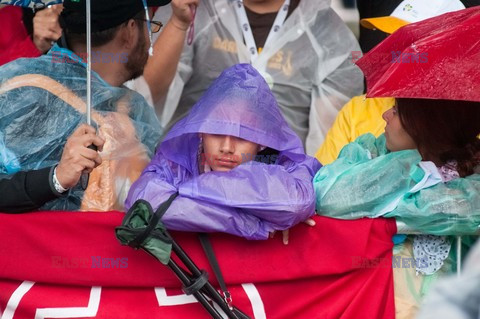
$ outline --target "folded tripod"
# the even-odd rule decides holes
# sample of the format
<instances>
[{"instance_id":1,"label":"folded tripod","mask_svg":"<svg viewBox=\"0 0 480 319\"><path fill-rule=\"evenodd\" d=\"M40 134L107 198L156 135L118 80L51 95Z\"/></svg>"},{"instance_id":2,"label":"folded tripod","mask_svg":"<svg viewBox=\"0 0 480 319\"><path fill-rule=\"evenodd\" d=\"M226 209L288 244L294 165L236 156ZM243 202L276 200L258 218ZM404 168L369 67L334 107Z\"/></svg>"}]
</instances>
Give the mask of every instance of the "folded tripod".
<instances>
[{"instance_id":1,"label":"folded tripod","mask_svg":"<svg viewBox=\"0 0 480 319\"><path fill-rule=\"evenodd\" d=\"M162 203L155 213L149 203L143 200L139 200L130 208L122 222L122 225L116 228L116 236L122 245L127 245L135 249L142 249L157 259L172 270L183 285L182 290L188 295L192 295L197 299L213 318L218 319L224 318L212 303L216 303L229 319L251 319L237 308L231 305L230 299L221 295L211 284L208 280L208 273L198 268L185 252L173 239L166 229L160 219L178 194L174 193L166 202ZM183 268L171 258L171 253L174 253L187 269Z\"/></svg>"}]
</instances>

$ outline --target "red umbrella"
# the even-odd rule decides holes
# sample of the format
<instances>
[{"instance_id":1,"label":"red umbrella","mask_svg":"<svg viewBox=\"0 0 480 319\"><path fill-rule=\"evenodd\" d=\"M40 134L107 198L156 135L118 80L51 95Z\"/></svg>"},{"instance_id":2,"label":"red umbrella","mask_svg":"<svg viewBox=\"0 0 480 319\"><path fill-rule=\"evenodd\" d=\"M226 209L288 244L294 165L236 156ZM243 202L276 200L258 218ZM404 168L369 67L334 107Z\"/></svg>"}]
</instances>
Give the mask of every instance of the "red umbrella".
<instances>
[{"instance_id":1,"label":"red umbrella","mask_svg":"<svg viewBox=\"0 0 480 319\"><path fill-rule=\"evenodd\" d=\"M363 70L367 81L367 97L395 97L480 101L480 6L449 13L402 27L373 49L361 59L357 61L357 65Z\"/></svg>"}]
</instances>

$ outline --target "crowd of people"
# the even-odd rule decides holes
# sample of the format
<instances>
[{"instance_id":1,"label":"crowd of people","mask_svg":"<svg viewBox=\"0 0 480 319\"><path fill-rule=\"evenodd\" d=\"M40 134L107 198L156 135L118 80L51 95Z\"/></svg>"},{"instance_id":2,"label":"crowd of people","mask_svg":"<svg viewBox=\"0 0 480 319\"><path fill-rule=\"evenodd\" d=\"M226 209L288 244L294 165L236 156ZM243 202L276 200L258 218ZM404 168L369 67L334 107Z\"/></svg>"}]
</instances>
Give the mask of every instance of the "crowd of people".
<instances>
[{"instance_id":1,"label":"crowd of people","mask_svg":"<svg viewBox=\"0 0 480 319\"><path fill-rule=\"evenodd\" d=\"M380 7L373 1L358 1L362 22L360 43L325 0L140 0L91 1L91 51L96 53L91 79L92 125L84 124L87 110L86 15L85 0L66 0L61 4L32 11L13 6L0 7L1 34L0 80L0 212L19 213L38 210L127 211L138 200L147 200L155 210L173 194L179 193L161 220L169 229L196 232L223 232L250 239L265 240L281 230L284 244L288 244L288 229L302 222L314 227L314 214L341 219L392 217L424 234L411 236L397 235L393 238L396 253L426 261L408 270L394 268L396 318L413 318L427 295L421 319L442 313L450 318L478 318L480 307L478 247L472 253L463 278L447 280L430 289L433 282L456 269L451 236L477 234L480 228L480 100L471 92L464 97L417 93L415 85L401 87L371 98L364 95L364 76L354 60L357 52L364 51L363 63L380 67L376 54L383 49L392 56L386 63L405 71L422 60L402 62L391 43L396 31L407 25L425 31L423 24L434 18L439 27L428 35L439 35L443 21L454 22L456 13L480 29L480 9L474 1L383 1ZM438 81L430 83L433 92L454 68L447 68L430 54L424 63L438 74ZM459 77L458 88L479 90ZM476 236L465 238L464 245L473 246ZM469 66L478 62L463 59L460 51L458 59ZM367 95L374 80L367 75ZM455 296L450 292L454 286L463 293ZM411 84L422 80L411 77Z\"/></svg>"}]
</instances>

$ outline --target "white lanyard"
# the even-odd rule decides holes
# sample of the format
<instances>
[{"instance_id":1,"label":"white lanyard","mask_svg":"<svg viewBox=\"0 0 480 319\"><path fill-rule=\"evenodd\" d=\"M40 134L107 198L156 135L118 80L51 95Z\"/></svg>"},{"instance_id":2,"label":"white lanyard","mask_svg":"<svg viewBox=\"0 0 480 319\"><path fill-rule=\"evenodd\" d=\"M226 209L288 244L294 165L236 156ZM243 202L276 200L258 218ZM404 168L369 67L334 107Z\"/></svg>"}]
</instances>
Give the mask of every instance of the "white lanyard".
<instances>
[{"instance_id":1,"label":"white lanyard","mask_svg":"<svg viewBox=\"0 0 480 319\"><path fill-rule=\"evenodd\" d=\"M247 47L250 52L252 62L258 58L258 51L248 19L244 5L242 0L235 0L236 4L235 7L237 16L240 22L245 42ZM287 17L290 0L286 0L282 6L277 14L272 27L265 42L264 47L266 47L268 43L272 41L277 37L282 26Z\"/></svg>"}]
</instances>

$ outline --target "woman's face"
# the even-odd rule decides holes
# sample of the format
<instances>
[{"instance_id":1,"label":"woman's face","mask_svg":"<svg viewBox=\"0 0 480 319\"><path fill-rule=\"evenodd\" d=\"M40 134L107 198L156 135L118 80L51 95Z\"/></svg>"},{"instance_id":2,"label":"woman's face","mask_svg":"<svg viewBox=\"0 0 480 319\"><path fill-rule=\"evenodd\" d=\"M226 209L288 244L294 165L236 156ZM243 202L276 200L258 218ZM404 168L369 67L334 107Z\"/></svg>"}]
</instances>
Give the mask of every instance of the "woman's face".
<instances>
[{"instance_id":1,"label":"woman's face","mask_svg":"<svg viewBox=\"0 0 480 319\"><path fill-rule=\"evenodd\" d=\"M397 110L396 106L395 106L383 113L383 118L386 122L385 133L386 141L386 145L387 149L393 152L398 151L409 149L416 149L417 147L415 143L408 133L403 129Z\"/></svg>"},{"instance_id":2,"label":"woman's face","mask_svg":"<svg viewBox=\"0 0 480 319\"><path fill-rule=\"evenodd\" d=\"M234 136L226 135L219 135L202 133L203 141L203 149L204 151L203 158L213 171L228 171L243 163L254 159L259 149L259 145L255 143Z\"/></svg>"}]
</instances>

